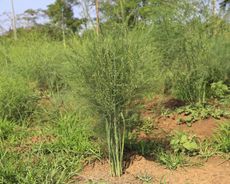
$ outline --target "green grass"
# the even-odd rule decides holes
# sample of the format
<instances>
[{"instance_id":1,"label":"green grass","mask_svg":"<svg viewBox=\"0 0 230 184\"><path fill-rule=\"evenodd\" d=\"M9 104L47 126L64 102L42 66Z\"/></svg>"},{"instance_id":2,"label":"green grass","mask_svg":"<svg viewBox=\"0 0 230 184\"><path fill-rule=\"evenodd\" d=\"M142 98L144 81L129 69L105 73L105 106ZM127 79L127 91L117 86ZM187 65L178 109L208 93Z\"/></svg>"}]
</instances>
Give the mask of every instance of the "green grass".
<instances>
[{"instance_id":1,"label":"green grass","mask_svg":"<svg viewBox=\"0 0 230 184\"><path fill-rule=\"evenodd\" d=\"M220 124L218 128L214 134L212 140L212 141L214 145L217 150L225 153L229 153L230 151L230 122L228 121L225 122Z\"/></svg>"},{"instance_id":2,"label":"green grass","mask_svg":"<svg viewBox=\"0 0 230 184\"><path fill-rule=\"evenodd\" d=\"M187 162L186 158L182 154L174 153L160 152L158 156L157 157L159 158L157 158L159 162L167 168L173 170L177 169L179 167L183 167Z\"/></svg>"},{"instance_id":3,"label":"green grass","mask_svg":"<svg viewBox=\"0 0 230 184\"><path fill-rule=\"evenodd\" d=\"M66 183L70 182L73 176L80 172L84 164L101 158L100 148L97 141L93 136L91 120L84 116L79 114L71 114L60 118L57 124L49 124L32 127L31 128L19 126L6 121L1 121L0 127L4 127L4 129L1 128L0 151L0 183L14 184L15 183Z\"/></svg>"}]
</instances>

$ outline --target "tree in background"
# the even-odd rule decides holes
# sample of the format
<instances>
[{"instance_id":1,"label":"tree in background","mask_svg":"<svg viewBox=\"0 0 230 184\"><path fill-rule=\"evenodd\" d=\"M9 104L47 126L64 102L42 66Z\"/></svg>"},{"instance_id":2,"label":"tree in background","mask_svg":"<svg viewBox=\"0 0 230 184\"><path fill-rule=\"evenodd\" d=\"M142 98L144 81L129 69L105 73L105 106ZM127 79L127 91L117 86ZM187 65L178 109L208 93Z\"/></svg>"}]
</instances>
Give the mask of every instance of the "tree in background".
<instances>
[{"instance_id":1,"label":"tree in background","mask_svg":"<svg viewBox=\"0 0 230 184\"><path fill-rule=\"evenodd\" d=\"M47 18L47 16L44 11L45 10L39 9L27 9L28 10L24 11L24 13L19 15L19 20L22 21L22 27L26 27L24 28L36 26L39 24L38 21L39 19L43 18Z\"/></svg>"},{"instance_id":2,"label":"tree in background","mask_svg":"<svg viewBox=\"0 0 230 184\"><path fill-rule=\"evenodd\" d=\"M103 15L104 19L105 22L110 23L124 23L124 22L130 27L134 27L138 21L139 21L143 20L145 16L143 11L142 11L145 6L149 3L149 0L133 0L127 1L121 0L115 1L117 0L112 0L108 1L103 1L101 4L101 11Z\"/></svg>"},{"instance_id":3,"label":"tree in background","mask_svg":"<svg viewBox=\"0 0 230 184\"><path fill-rule=\"evenodd\" d=\"M74 32L76 32L80 30L82 25L86 20L84 19L75 18L74 16L73 7L74 6L78 5L79 2L75 0L65 0L67 1L61 0L56 0L54 4L52 4L48 5L48 9L46 11L47 14L51 20L53 24L60 26L60 28L63 24L65 28L69 29Z\"/></svg>"},{"instance_id":4,"label":"tree in background","mask_svg":"<svg viewBox=\"0 0 230 184\"><path fill-rule=\"evenodd\" d=\"M220 3L220 7L224 9L230 4L230 0L222 0Z\"/></svg>"}]
</instances>

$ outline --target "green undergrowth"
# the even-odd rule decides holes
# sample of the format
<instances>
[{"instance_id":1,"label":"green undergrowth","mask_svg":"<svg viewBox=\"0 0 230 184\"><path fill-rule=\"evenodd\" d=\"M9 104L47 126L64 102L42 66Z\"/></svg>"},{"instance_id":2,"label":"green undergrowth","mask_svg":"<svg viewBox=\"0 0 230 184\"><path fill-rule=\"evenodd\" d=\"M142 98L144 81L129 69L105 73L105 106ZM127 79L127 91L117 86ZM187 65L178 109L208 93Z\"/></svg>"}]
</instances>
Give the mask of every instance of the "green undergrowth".
<instances>
[{"instance_id":1,"label":"green undergrowth","mask_svg":"<svg viewBox=\"0 0 230 184\"><path fill-rule=\"evenodd\" d=\"M56 124L48 124L32 127L20 126L5 120L0 120L0 183L6 184L23 183L69 183L74 175L80 172L84 164L91 162L96 159L100 159L102 155L100 151L99 140L96 139L93 132L93 124L89 124L93 120L82 114L79 113L75 114L69 114L59 118Z\"/></svg>"}]
</instances>

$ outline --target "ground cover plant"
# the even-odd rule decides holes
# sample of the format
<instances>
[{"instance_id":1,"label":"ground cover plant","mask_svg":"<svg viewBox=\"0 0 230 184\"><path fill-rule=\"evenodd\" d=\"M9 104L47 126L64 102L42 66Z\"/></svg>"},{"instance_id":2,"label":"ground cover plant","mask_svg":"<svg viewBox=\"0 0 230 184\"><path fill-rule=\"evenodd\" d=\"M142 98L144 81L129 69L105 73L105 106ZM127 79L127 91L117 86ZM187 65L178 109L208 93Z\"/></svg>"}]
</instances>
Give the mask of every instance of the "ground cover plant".
<instances>
[{"instance_id":1,"label":"ground cover plant","mask_svg":"<svg viewBox=\"0 0 230 184\"><path fill-rule=\"evenodd\" d=\"M58 0L53 5L48 7L47 14L52 21L44 25L35 24L26 28L18 28L18 40L12 40L10 31L0 36L0 183L4 184L25 183L63 183L88 182L88 178L83 176L84 169L92 163L97 166L98 161L104 163L109 163L110 175L114 177L125 178L137 155L151 163L150 168L155 165L172 170L176 170L181 167L188 167L201 164L214 156L228 160L230 148L230 61L230 41L228 11L224 11L229 6L221 4L222 10L213 13L212 5L205 1L188 1L178 0L170 2L157 0L137 1L97 1L99 5L96 22L85 12L87 18L79 19L73 17L72 8L81 5L81 1L66 1L66 4ZM158 180L147 171L135 175L134 180L145 183L157 182L166 183L167 177L162 176ZM94 3L84 1L85 11L93 7ZM64 7L62 16L55 8ZM198 158L198 163L193 163ZM89 182L94 183L93 178Z\"/></svg>"}]
</instances>

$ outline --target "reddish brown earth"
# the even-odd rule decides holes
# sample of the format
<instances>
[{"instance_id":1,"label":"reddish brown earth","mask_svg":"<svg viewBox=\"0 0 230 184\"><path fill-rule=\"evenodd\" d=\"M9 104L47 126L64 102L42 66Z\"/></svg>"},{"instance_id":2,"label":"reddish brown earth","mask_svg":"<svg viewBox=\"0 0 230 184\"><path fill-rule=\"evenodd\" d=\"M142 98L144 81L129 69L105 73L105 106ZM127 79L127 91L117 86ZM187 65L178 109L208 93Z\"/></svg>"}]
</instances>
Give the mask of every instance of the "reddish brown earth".
<instances>
[{"instance_id":1,"label":"reddish brown earth","mask_svg":"<svg viewBox=\"0 0 230 184\"><path fill-rule=\"evenodd\" d=\"M146 119L150 119L151 120L153 124L154 130L153 129L154 135L152 136L164 137L171 134L174 131L184 131L193 134L202 139L204 139L210 137L218 126L218 124L223 122L227 119L223 118L219 120L212 118L197 121L190 127L185 124L179 124L178 125L177 120L185 117L184 115L174 114L176 113L166 116L168 117L164 116L158 115L158 111L162 108L175 109L175 108L183 106L184 104L182 101L171 98L167 98L163 99L156 97L152 100L145 103L144 109L142 113L142 117Z\"/></svg>"},{"instance_id":2,"label":"reddish brown earth","mask_svg":"<svg viewBox=\"0 0 230 184\"><path fill-rule=\"evenodd\" d=\"M91 165L87 165L79 175L73 178L75 182L81 184L85 183L116 184L139 184L144 183L143 180L140 180L140 176L148 175L153 179L148 183L159 184L226 184L230 184L230 160L225 160L219 157L214 157L210 158L206 161L202 160L197 161L196 158L191 159L191 163L195 161L194 166L183 167L176 170L170 170L156 162L148 160L141 156L136 155L131 159L132 161L127 169L126 169L124 174L120 178L116 177L115 178L110 176L109 165L107 161L97 162ZM145 139L149 140L154 139L163 139L176 130L182 130L193 134L202 139L211 137L219 123L224 122L225 119L220 120L210 119L202 120L195 122L190 128L186 124L178 125L177 120L181 115L174 114L167 117L159 116L160 111L162 106L169 108L179 107L183 105L183 102L173 99L164 99L156 98L151 101L144 104L145 109L141 113L143 118L148 118L153 125L153 130L151 134L147 135L143 132L140 132L139 139ZM152 112L153 107L156 111Z\"/></svg>"},{"instance_id":3,"label":"reddish brown earth","mask_svg":"<svg viewBox=\"0 0 230 184\"><path fill-rule=\"evenodd\" d=\"M218 126L218 124L225 121L225 119L219 120L214 119L210 118L211 119L200 120L192 124L192 126L190 127L185 124L178 125L177 122L178 117L174 118L176 117L168 118L160 117L156 122L155 127L156 125L156 130L155 132L159 134L168 135L174 131L182 131L187 132L191 134L193 134L202 139L206 138L211 137L215 130Z\"/></svg>"},{"instance_id":4,"label":"reddish brown earth","mask_svg":"<svg viewBox=\"0 0 230 184\"><path fill-rule=\"evenodd\" d=\"M109 171L109 163L102 163L98 162L93 165L86 166L83 172L79 176L75 177L76 183L89 183L90 181L96 183L121 184L139 184L144 183L137 177L139 176L150 175L152 179L150 183L157 184L163 183L172 184L229 184L230 178L230 162L222 159L218 157L211 158L201 166L186 167L180 168L176 170L171 170L167 169L155 162L147 160L141 156L137 156L133 162L122 177L118 178L114 178L110 176Z\"/></svg>"}]
</instances>

